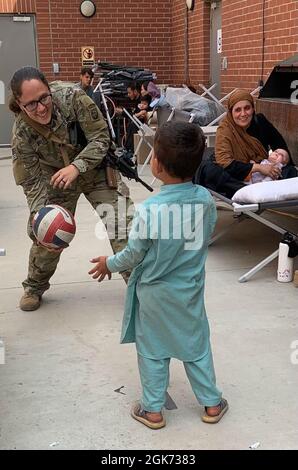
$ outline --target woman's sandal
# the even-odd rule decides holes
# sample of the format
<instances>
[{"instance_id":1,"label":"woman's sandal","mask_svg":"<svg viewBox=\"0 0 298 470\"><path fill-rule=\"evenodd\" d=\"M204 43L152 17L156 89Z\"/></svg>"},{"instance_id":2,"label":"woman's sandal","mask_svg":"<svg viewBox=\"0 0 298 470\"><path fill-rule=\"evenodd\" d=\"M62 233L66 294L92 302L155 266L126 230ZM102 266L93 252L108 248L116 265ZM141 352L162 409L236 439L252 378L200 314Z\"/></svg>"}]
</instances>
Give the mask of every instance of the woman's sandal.
<instances>
[{"instance_id":1,"label":"woman's sandal","mask_svg":"<svg viewBox=\"0 0 298 470\"><path fill-rule=\"evenodd\" d=\"M148 416L145 410L143 410L139 402L137 402L133 404L131 411L131 416L135 419L148 427L152 429L159 429L165 426L166 422L163 416L161 420L157 422L156 422L149 420Z\"/></svg>"},{"instance_id":2,"label":"woman's sandal","mask_svg":"<svg viewBox=\"0 0 298 470\"><path fill-rule=\"evenodd\" d=\"M219 422L228 409L229 408L228 403L226 399L222 398L218 406L220 406L220 413L214 416L209 415L207 410L208 410L209 407L205 407L205 415L202 416L202 421L206 423L215 423Z\"/></svg>"}]
</instances>

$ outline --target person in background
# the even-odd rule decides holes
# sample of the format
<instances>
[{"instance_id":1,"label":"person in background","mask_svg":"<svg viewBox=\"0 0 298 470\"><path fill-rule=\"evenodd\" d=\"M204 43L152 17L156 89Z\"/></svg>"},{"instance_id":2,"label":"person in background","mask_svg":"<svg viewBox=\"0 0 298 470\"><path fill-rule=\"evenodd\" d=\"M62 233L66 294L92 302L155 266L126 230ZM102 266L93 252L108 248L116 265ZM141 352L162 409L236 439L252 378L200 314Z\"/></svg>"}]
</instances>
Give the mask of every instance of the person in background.
<instances>
[{"instance_id":1,"label":"person in background","mask_svg":"<svg viewBox=\"0 0 298 470\"><path fill-rule=\"evenodd\" d=\"M227 104L228 110L226 116L221 120L216 133L215 156L204 160L195 177L196 182L208 188L226 195L230 199L236 191L251 181L254 173L259 172L265 177L269 177L274 180L291 178L297 176L297 171L294 165L287 145L283 137L273 125L263 114L255 112L254 100L250 93L245 90L237 89L230 96ZM280 168L272 162L261 164L261 161L268 158L269 149L273 150L282 149L287 155L287 164Z\"/></svg>"},{"instance_id":2,"label":"person in background","mask_svg":"<svg viewBox=\"0 0 298 470\"><path fill-rule=\"evenodd\" d=\"M281 171L283 167L289 163L289 155L287 151L283 149L276 149L276 150L270 153L269 154L268 158L261 161L260 165L272 164L279 168ZM272 178L269 176L265 176L260 172L256 172L252 173L251 178L249 182L250 184L267 181L272 181ZM254 163L253 159L250 163Z\"/></svg>"},{"instance_id":3,"label":"person in background","mask_svg":"<svg viewBox=\"0 0 298 470\"><path fill-rule=\"evenodd\" d=\"M148 111L150 110L151 96L148 94L144 96L141 96L141 100L139 106L138 104L139 111L135 113L135 115L141 122L146 123L147 123L148 119Z\"/></svg>"},{"instance_id":4,"label":"person in background","mask_svg":"<svg viewBox=\"0 0 298 470\"><path fill-rule=\"evenodd\" d=\"M142 83L141 86L140 92L142 96L144 96L148 94L148 90L147 90L149 82L150 81L146 81Z\"/></svg>"},{"instance_id":5,"label":"person in background","mask_svg":"<svg viewBox=\"0 0 298 470\"><path fill-rule=\"evenodd\" d=\"M149 95L150 95L152 101L151 102L149 107L154 108L159 101L161 97L160 89L151 81L148 82L143 82L141 86L141 95L144 96L148 94Z\"/></svg>"},{"instance_id":6,"label":"person in background","mask_svg":"<svg viewBox=\"0 0 298 470\"><path fill-rule=\"evenodd\" d=\"M139 86L135 82L131 82L127 87L127 95L130 101L129 111L132 116L138 112L138 106L141 100L141 95ZM124 142L124 148L128 151L134 153L134 134L138 132L138 128L135 123L130 119L126 130L126 134ZM122 107L116 107L116 114L126 117Z\"/></svg>"},{"instance_id":7,"label":"person in background","mask_svg":"<svg viewBox=\"0 0 298 470\"><path fill-rule=\"evenodd\" d=\"M220 166L232 176L245 182L249 180L254 172L260 172L264 176L268 176L273 179L286 178L290 177L293 164L286 142L278 131L266 118L263 114L256 114L252 96L247 91L239 89L234 92L229 98L228 103L228 111L226 116L221 122L216 132L215 155L216 163ZM281 169L272 163L260 164L263 159L267 159L269 150L276 150L277 148L282 149L288 154L288 164Z\"/></svg>"},{"instance_id":8,"label":"person in background","mask_svg":"<svg viewBox=\"0 0 298 470\"><path fill-rule=\"evenodd\" d=\"M76 85L82 89L93 101L95 101L93 89L93 87L91 84L92 80L94 76L94 73L91 67L82 67L80 75L80 81Z\"/></svg>"}]
</instances>

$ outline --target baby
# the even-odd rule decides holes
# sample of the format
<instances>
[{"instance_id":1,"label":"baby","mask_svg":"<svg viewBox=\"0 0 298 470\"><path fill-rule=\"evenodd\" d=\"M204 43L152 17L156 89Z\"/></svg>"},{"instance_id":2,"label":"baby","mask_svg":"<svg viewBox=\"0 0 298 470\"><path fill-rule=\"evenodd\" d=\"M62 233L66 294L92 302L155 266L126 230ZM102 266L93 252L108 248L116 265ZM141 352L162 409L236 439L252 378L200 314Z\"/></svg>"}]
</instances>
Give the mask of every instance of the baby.
<instances>
[{"instance_id":1,"label":"baby","mask_svg":"<svg viewBox=\"0 0 298 470\"><path fill-rule=\"evenodd\" d=\"M261 165L268 164L273 164L277 167L281 169L286 165L289 163L289 156L287 151L283 149L275 149L277 150L273 151L269 154L268 159L265 159L260 162ZM251 176L249 183L250 184L267 181L272 181L272 178L270 176L266 176L264 175L260 172L254 172ZM251 163L256 163L253 161L251 161Z\"/></svg>"},{"instance_id":2,"label":"baby","mask_svg":"<svg viewBox=\"0 0 298 470\"><path fill-rule=\"evenodd\" d=\"M142 96L141 95L141 100L139 104L138 103L138 107L140 111L134 114L141 122L146 123L147 123L147 113L149 110L150 105L151 101L151 96L147 94L148 95Z\"/></svg>"}]
</instances>

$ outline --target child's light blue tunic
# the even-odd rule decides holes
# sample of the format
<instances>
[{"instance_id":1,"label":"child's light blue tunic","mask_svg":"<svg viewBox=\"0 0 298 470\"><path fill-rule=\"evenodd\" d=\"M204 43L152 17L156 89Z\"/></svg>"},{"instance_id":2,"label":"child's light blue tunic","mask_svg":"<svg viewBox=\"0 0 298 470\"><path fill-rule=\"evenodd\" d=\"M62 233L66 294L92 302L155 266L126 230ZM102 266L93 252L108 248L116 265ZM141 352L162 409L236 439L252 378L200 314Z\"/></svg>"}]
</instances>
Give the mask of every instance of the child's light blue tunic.
<instances>
[{"instance_id":1,"label":"child's light blue tunic","mask_svg":"<svg viewBox=\"0 0 298 470\"><path fill-rule=\"evenodd\" d=\"M135 342L138 354L153 359L176 358L183 361L197 361L209 351L209 326L205 311L204 300L205 265L209 241L216 222L216 207L210 194L204 187L188 183L165 185L161 187L160 193L148 199L137 208L126 249L108 258L107 265L111 272L119 272L134 268L129 280L122 328L121 343Z\"/></svg>"}]
</instances>

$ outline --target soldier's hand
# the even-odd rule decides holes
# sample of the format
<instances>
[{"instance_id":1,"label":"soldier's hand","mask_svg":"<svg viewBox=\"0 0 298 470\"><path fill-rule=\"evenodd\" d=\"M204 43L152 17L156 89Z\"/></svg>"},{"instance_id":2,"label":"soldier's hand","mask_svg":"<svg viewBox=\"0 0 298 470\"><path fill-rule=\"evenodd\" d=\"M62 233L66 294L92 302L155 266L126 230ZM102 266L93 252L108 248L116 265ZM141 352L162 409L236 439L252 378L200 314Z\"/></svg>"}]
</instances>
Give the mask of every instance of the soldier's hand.
<instances>
[{"instance_id":1,"label":"soldier's hand","mask_svg":"<svg viewBox=\"0 0 298 470\"><path fill-rule=\"evenodd\" d=\"M67 189L71 184L78 176L79 174L79 170L73 165L71 164L66 167L61 169L52 176L50 183L54 188Z\"/></svg>"},{"instance_id":2,"label":"soldier's hand","mask_svg":"<svg viewBox=\"0 0 298 470\"><path fill-rule=\"evenodd\" d=\"M36 243L39 247L40 246L50 252L55 253L60 253L66 248L53 248L49 247L38 241L36 241Z\"/></svg>"},{"instance_id":3,"label":"soldier's hand","mask_svg":"<svg viewBox=\"0 0 298 470\"><path fill-rule=\"evenodd\" d=\"M108 269L107 266L106 261L108 257L106 256L99 256L101 257L91 259L90 262L93 263L97 263L93 269L88 272L89 276L93 274L92 278L94 279L98 279L98 282L101 282L108 274L108 278L110 281L111 277L111 273Z\"/></svg>"}]
</instances>

